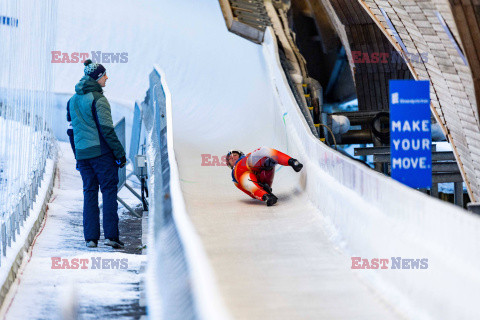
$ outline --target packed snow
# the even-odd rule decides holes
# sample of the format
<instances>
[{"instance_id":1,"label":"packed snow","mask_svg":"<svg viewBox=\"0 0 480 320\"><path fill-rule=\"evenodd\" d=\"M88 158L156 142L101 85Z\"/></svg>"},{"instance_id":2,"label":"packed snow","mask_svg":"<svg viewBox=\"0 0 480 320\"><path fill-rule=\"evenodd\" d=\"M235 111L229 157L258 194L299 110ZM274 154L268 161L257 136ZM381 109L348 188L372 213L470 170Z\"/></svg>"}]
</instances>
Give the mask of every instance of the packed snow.
<instances>
[{"instance_id":1,"label":"packed snow","mask_svg":"<svg viewBox=\"0 0 480 320\"><path fill-rule=\"evenodd\" d=\"M26 256L16 279L2 307L0 314L4 319L71 319L77 311L82 319L96 319L100 318L131 319L139 309L140 290L139 285L142 276L140 269L147 255L126 253L140 251L130 243L126 242L126 249L117 251L104 245L101 239L97 248L87 248L83 238L82 215L83 197L81 176L75 169L75 161L69 143L60 143L60 155L53 193L49 203L47 213L40 231ZM134 208L140 202L125 189L119 194ZM120 220L131 219L127 210L120 205L119 210ZM55 258L67 259L66 262ZM82 264L82 259L87 259ZM77 259L76 264L73 259Z\"/></svg>"}]
</instances>

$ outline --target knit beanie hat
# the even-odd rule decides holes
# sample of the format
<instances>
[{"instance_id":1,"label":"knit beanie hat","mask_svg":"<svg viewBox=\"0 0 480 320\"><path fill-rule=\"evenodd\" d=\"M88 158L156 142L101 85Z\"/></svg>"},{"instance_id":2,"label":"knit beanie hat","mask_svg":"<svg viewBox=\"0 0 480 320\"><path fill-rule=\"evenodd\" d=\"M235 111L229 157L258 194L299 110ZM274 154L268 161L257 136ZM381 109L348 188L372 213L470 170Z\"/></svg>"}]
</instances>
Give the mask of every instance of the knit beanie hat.
<instances>
[{"instance_id":1,"label":"knit beanie hat","mask_svg":"<svg viewBox=\"0 0 480 320\"><path fill-rule=\"evenodd\" d=\"M89 59L84 62L85 67L84 69L84 73L92 78L96 81L97 81L102 77L105 75L106 71L105 67L101 64L94 63Z\"/></svg>"}]
</instances>

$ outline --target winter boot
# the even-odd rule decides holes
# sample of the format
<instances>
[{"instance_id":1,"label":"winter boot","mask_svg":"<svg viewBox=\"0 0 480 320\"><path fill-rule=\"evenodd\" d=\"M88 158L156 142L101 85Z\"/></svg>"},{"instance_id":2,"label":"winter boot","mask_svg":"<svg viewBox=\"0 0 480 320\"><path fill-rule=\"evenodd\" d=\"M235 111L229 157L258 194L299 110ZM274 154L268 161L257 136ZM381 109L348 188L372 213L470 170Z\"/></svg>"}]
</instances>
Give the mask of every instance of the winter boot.
<instances>
[{"instance_id":1,"label":"winter boot","mask_svg":"<svg viewBox=\"0 0 480 320\"><path fill-rule=\"evenodd\" d=\"M115 249L119 249L124 248L124 243L122 242L118 239L108 239L105 241L105 245L113 247Z\"/></svg>"},{"instance_id":2,"label":"winter boot","mask_svg":"<svg viewBox=\"0 0 480 320\"><path fill-rule=\"evenodd\" d=\"M88 240L90 241L86 241L86 246L90 248L94 248L97 247L98 243L98 241L94 240Z\"/></svg>"},{"instance_id":3,"label":"winter boot","mask_svg":"<svg viewBox=\"0 0 480 320\"><path fill-rule=\"evenodd\" d=\"M297 159L291 158L288 161L288 165L292 167L295 171L296 172L298 172L302 170L303 166Z\"/></svg>"}]
</instances>

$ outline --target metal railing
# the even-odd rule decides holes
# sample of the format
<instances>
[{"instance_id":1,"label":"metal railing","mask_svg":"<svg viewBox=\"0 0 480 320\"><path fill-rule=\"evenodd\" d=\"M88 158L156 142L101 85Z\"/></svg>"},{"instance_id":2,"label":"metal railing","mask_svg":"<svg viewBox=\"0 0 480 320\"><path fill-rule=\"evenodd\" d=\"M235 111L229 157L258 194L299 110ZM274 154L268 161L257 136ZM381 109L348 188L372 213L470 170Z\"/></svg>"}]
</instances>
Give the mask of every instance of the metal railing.
<instances>
[{"instance_id":1,"label":"metal railing","mask_svg":"<svg viewBox=\"0 0 480 320\"><path fill-rule=\"evenodd\" d=\"M130 144L130 149L128 155L129 160L134 163L136 154L137 155L140 148L140 144L142 133L142 111L140 107L140 103L135 101L134 111L134 115L132 123L132 130Z\"/></svg>"},{"instance_id":2,"label":"metal railing","mask_svg":"<svg viewBox=\"0 0 480 320\"><path fill-rule=\"evenodd\" d=\"M127 180L130 175L127 176L127 168L126 164L123 168L119 168L118 177L119 175L119 182L117 186L119 192L124 186L143 203L143 199L128 183L127 185ZM126 147L126 127L125 116L116 123L114 128L118 138L125 149ZM117 200L134 216L141 219L141 216L133 209L122 199L117 195ZM132 131L138 128L138 126L133 126ZM129 154L133 152L131 147ZM140 134L141 127L139 131Z\"/></svg>"},{"instance_id":3,"label":"metal railing","mask_svg":"<svg viewBox=\"0 0 480 320\"><path fill-rule=\"evenodd\" d=\"M15 240L35 201L45 169L47 159L55 156L53 150L54 139L51 129L53 98L51 91L53 83L52 71L49 53L55 44L56 0L46 0L41 2L6 0L0 2L0 11L3 23L0 27L0 193L0 239L2 256L6 256L8 248Z\"/></svg>"},{"instance_id":4,"label":"metal railing","mask_svg":"<svg viewBox=\"0 0 480 320\"><path fill-rule=\"evenodd\" d=\"M138 198L142 201L143 209L144 211L148 211L148 192L147 179L148 179L146 158L145 151L146 144L145 133L142 124L142 112L141 103L135 102L131 136L129 153L128 155L130 160L133 164L133 174L137 177L141 185L141 196ZM144 142L141 146L142 136L144 140ZM126 188L129 188L128 184Z\"/></svg>"},{"instance_id":5,"label":"metal railing","mask_svg":"<svg viewBox=\"0 0 480 320\"><path fill-rule=\"evenodd\" d=\"M154 278L149 280L153 282L150 288L154 288L155 298L150 294L151 303L149 305L150 315L152 319L160 317L166 319L197 319L190 284L189 273L184 250L179 234L172 215L172 202L170 194L170 167L168 158L167 137L166 97L161 81L161 76L156 70L150 74L150 87L145 101L142 105L143 116L146 132L149 137L147 145L149 157L150 195L150 209L149 222L153 231L153 237L150 241L148 248L150 270L155 269L150 275ZM158 310L155 305L162 306Z\"/></svg>"}]
</instances>

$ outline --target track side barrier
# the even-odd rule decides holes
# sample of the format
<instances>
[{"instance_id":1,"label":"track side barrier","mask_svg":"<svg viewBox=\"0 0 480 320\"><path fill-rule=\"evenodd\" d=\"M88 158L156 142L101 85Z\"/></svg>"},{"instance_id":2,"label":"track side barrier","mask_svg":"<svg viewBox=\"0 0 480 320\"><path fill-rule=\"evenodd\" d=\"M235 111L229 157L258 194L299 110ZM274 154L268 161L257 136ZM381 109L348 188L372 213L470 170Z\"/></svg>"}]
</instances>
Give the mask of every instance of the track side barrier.
<instances>
[{"instance_id":1,"label":"track side barrier","mask_svg":"<svg viewBox=\"0 0 480 320\"><path fill-rule=\"evenodd\" d=\"M480 285L480 274L477 269L480 264L480 218L452 205L422 194L376 172L344 156L323 144L312 135L291 91L279 60L278 49L272 30L267 29L263 46L264 56L268 66L281 114L285 116L289 139L288 144L296 149L291 153L302 155L298 158L305 163L305 190L314 204L320 209L331 232L332 239L353 257L371 258L385 258L390 260L390 268L386 270L353 270L400 311L414 319L465 319L478 318L477 296ZM406 259L428 259L428 268L422 270L392 269L392 257Z\"/></svg>"},{"instance_id":2,"label":"track side barrier","mask_svg":"<svg viewBox=\"0 0 480 320\"><path fill-rule=\"evenodd\" d=\"M174 152L172 130L172 105L170 93L165 81L165 77L157 66L150 75L150 87L145 100L142 104L142 110L147 140L147 153L150 197L149 198L149 232L147 278L147 296L148 314L151 319L231 319L217 290L213 274L200 240L193 227L186 212L183 196L181 190L178 169Z\"/></svg>"}]
</instances>

